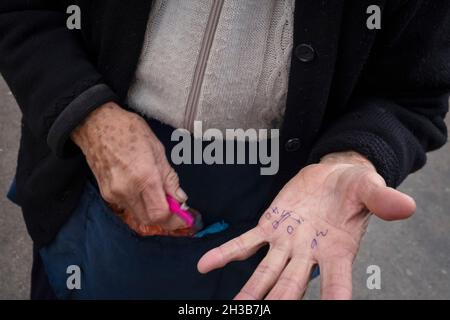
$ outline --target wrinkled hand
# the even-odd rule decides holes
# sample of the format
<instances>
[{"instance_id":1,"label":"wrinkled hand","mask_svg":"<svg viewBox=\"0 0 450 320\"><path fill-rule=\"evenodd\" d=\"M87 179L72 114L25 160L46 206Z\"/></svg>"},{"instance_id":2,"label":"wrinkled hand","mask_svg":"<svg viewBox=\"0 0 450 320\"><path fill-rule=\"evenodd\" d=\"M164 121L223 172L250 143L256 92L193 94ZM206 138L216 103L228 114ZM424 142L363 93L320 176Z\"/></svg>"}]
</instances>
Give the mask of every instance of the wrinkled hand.
<instances>
[{"instance_id":1,"label":"wrinkled hand","mask_svg":"<svg viewBox=\"0 0 450 320\"><path fill-rule=\"evenodd\" d=\"M366 229L371 212L385 220L403 219L409 217L415 209L415 203L412 198L393 189L386 187L383 178L377 174L371 163L363 157L353 152L331 154L323 158L320 164L307 166L286 184L263 215L255 228L206 253L198 262L198 270L203 273L222 267L234 260L243 260L254 254L260 248L268 243L270 247L266 256L235 299L299 299L304 295L313 266L319 264L321 272L321 298L326 299L350 299L352 292L352 264L359 248L361 239Z\"/></svg>"},{"instance_id":2,"label":"wrinkled hand","mask_svg":"<svg viewBox=\"0 0 450 320\"><path fill-rule=\"evenodd\" d=\"M184 222L175 215L171 214L166 200L166 193L181 202L186 201L186 195L179 186L178 176L167 160L163 146L146 123L139 115L125 110L114 103L107 103L94 111L72 132L72 139L82 150L91 169L98 183L102 197L114 207L134 214L138 223L144 225L151 225L158 224L168 230L173 230L187 226Z\"/></svg>"}]
</instances>

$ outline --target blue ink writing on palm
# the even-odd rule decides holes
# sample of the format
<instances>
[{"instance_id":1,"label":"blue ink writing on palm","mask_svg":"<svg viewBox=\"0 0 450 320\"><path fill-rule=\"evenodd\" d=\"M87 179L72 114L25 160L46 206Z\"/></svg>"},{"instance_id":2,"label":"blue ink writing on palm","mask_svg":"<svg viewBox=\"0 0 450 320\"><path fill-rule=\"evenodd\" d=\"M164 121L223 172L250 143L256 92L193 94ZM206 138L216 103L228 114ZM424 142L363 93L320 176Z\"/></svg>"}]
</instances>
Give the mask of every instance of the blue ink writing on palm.
<instances>
[{"instance_id":1,"label":"blue ink writing on palm","mask_svg":"<svg viewBox=\"0 0 450 320\"><path fill-rule=\"evenodd\" d=\"M324 230L326 231L317 231L316 229L316 237L312 239L311 244L311 249L315 249L318 245L318 239L321 237L326 237L328 233L328 229Z\"/></svg>"}]
</instances>

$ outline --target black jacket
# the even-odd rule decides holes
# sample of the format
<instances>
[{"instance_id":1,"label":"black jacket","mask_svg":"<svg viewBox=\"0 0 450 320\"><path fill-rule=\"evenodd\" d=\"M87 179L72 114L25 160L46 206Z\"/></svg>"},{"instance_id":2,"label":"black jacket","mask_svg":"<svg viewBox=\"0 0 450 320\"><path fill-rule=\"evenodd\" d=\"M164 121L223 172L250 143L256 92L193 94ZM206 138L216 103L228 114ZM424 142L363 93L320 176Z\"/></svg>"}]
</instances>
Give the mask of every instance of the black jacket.
<instances>
[{"instance_id":1,"label":"black jacket","mask_svg":"<svg viewBox=\"0 0 450 320\"><path fill-rule=\"evenodd\" d=\"M282 144L280 182L284 182L306 164L318 161L325 154L336 151L355 150L367 156L390 186L398 186L407 175L423 166L426 159L425 152L442 146L446 141L447 132L443 120L448 108L450 85L450 1L446 0L296 0L294 43L286 113L281 133ZM37 245L49 243L76 205L89 171L82 154L69 139L70 132L91 110L111 100L123 103L134 74L140 53L151 4L150 0L123 1L119 0L42 1L36 0L1 0L0 5L0 71L9 85L23 113L22 132L17 170L18 201L22 207L29 232ZM82 30L69 31L66 27L66 7L71 4L80 5L82 15ZM367 7L374 4L382 8L382 30L370 30L366 27Z\"/></svg>"}]
</instances>

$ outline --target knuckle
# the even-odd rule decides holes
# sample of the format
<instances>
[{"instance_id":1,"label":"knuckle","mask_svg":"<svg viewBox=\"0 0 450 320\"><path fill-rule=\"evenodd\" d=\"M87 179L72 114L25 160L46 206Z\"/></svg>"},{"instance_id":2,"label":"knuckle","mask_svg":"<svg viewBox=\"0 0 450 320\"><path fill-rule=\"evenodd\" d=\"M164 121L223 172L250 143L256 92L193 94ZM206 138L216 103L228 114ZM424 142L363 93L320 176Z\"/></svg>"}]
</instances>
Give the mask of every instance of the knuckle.
<instances>
[{"instance_id":1,"label":"knuckle","mask_svg":"<svg viewBox=\"0 0 450 320\"><path fill-rule=\"evenodd\" d=\"M160 184L158 179L154 176L148 176L144 181L142 184L142 190L144 189L153 190L157 188Z\"/></svg>"},{"instance_id":2,"label":"knuckle","mask_svg":"<svg viewBox=\"0 0 450 320\"><path fill-rule=\"evenodd\" d=\"M360 180L361 187L362 186L370 186L385 185L385 181L378 173L370 171L365 171L367 172L364 172Z\"/></svg>"},{"instance_id":3,"label":"knuckle","mask_svg":"<svg viewBox=\"0 0 450 320\"><path fill-rule=\"evenodd\" d=\"M151 178L151 172L146 168L135 168L137 169L130 170L128 173L128 180L132 183L138 183L141 181L145 181Z\"/></svg>"},{"instance_id":4,"label":"knuckle","mask_svg":"<svg viewBox=\"0 0 450 320\"><path fill-rule=\"evenodd\" d=\"M129 188L133 190L137 190L137 192L141 192L145 190L146 189L152 189L156 188L159 184L159 180L158 179L159 175L151 171L153 170L139 170L141 171L136 171L130 176L129 181Z\"/></svg>"},{"instance_id":5,"label":"knuckle","mask_svg":"<svg viewBox=\"0 0 450 320\"><path fill-rule=\"evenodd\" d=\"M170 213L169 212L159 211L154 211L156 212L152 212L149 216L149 220L150 219L152 223L160 223L164 222L170 217Z\"/></svg>"},{"instance_id":6,"label":"knuckle","mask_svg":"<svg viewBox=\"0 0 450 320\"><path fill-rule=\"evenodd\" d=\"M246 247L244 242L242 238L240 237L236 237L238 238L234 238L232 241L234 245L237 249L238 252L242 254L246 254L248 252L248 248Z\"/></svg>"},{"instance_id":7,"label":"knuckle","mask_svg":"<svg viewBox=\"0 0 450 320\"><path fill-rule=\"evenodd\" d=\"M109 203L113 203L115 198L112 191L110 190L105 190L107 191L100 190L101 195L104 200Z\"/></svg>"},{"instance_id":8,"label":"knuckle","mask_svg":"<svg viewBox=\"0 0 450 320\"><path fill-rule=\"evenodd\" d=\"M179 178L176 172L172 169L171 169L167 175L166 178L166 183L173 186L179 184Z\"/></svg>"},{"instance_id":9,"label":"knuckle","mask_svg":"<svg viewBox=\"0 0 450 320\"><path fill-rule=\"evenodd\" d=\"M297 283L296 279L293 279L292 277L285 275L281 275L278 280L278 283L283 286L285 287L289 287L293 286L294 283Z\"/></svg>"},{"instance_id":10,"label":"knuckle","mask_svg":"<svg viewBox=\"0 0 450 320\"><path fill-rule=\"evenodd\" d=\"M115 184L112 184L108 192L108 195L115 198L120 197L124 195L126 191L126 189L123 185L118 183L113 183Z\"/></svg>"},{"instance_id":11,"label":"knuckle","mask_svg":"<svg viewBox=\"0 0 450 320\"><path fill-rule=\"evenodd\" d=\"M272 226L271 221L267 220L268 219L261 218L261 219L258 223L255 228L255 230L260 237L264 239L270 240L272 238L273 230Z\"/></svg>"},{"instance_id":12,"label":"knuckle","mask_svg":"<svg viewBox=\"0 0 450 320\"><path fill-rule=\"evenodd\" d=\"M298 292L302 292L306 290L306 285L302 284L298 280L288 276L281 276L278 281L279 285L287 289L294 290Z\"/></svg>"},{"instance_id":13,"label":"knuckle","mask_svg":"<svg viewBox=\"0 0 450 320\"><path fill-rule=\"evenodd\" d=\"M267 264L262 264L264 265L261 265L255 270L262 275L267 275L273 277L277 277L278 275L278 273L274 268Z\"/></svg>"},{"instance_id":14,"label":"knuckle","mask_svg":"<svg viewBox=\"0 0 450 320\"><path fill-rule=\"evenodd\" d=\"M137 185L142 178L136 171L130 171L128 174L127 181L130 187Z\"/></svg>"}]
</instances>

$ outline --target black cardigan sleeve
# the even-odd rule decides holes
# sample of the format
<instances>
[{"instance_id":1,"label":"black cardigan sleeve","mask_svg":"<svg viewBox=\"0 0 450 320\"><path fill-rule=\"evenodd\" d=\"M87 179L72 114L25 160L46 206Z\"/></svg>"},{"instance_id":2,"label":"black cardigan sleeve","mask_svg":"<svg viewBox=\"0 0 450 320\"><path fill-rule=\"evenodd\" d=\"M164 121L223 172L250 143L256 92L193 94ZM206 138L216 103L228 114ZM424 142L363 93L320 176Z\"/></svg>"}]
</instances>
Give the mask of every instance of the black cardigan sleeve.
<instances>
[{"instance_id":1,"label":"black cardigan sleeve","mask_svg":"<svg viewBox=\"0 0 450 320\"><path fill-rule=\"evenodd\" d=\"M70 147L74 147L72 143L67 143L70 133L79 122L93 109L109 101L117 100L116 94L102 81L101 76L90 61L83 47L79 30L71 31L66 26L67 17L65 1L45 0L1 0L0 5L0 70L20 106L25 124L38 139L46 140L51 150L59 156L69 154Z\"/></svg>"},{"instance_id":2,"label":"black cardigan sleeve","mask_svg":"<svg viewBox=\"0 0 450 320\"><path fill-rule=\"evenodd\" d=\"M447 140L447 131L444 119L448 109L450 86L450 3L446 0L433 0L431 1L411 1L397 13L398 19L389 22L376 45L377 54L371 57L359 81L358 87L349 104L348 111L336 121L329 123L314 146L309 159L310 163L318 162L322 156L334 152L352 150L359 152L370 159L389 186L397 187L409 174L421 168L426 162L425 152L441 147Z\"/></svg>"}]
</instances>

